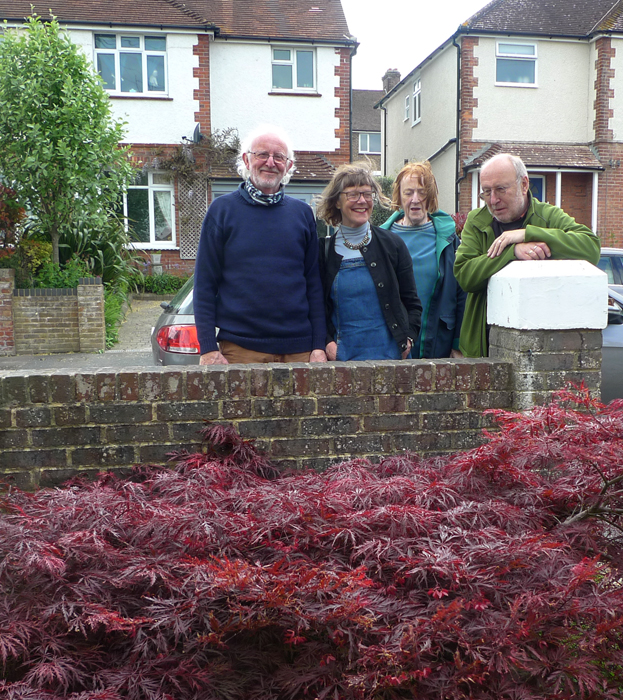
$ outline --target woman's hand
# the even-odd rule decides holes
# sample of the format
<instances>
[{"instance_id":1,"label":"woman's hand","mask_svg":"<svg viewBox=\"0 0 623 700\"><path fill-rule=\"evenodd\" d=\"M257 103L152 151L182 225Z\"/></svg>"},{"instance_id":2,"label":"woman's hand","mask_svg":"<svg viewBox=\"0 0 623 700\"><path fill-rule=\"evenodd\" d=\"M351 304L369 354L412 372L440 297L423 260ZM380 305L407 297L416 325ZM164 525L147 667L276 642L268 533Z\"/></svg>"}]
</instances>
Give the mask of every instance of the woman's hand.
<instances>
[{"instance_id":1,"label":"woman's hand","mask_svg":"<svg viewBox=\"0 0 623 700\"><path fill-rule=\"evenodd\" d=\"M337 351L337 342L331 342L326 345L325 351L328 361L336 361Z\"/></svg>"}]
</instances>

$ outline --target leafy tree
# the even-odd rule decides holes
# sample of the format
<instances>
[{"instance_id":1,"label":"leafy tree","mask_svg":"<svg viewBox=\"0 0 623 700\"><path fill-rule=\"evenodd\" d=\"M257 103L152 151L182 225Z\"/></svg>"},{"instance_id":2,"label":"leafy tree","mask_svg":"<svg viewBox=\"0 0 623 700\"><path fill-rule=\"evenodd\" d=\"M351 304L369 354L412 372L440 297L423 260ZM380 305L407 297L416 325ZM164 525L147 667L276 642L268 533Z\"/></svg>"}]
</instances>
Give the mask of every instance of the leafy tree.
<instances>
[{"instance_id":1,"label":"leafy tree","mask_svg":"<svg viewBox=\"0 0 623 700\"><path fill-rule=\"evenodd\" d=\"M124 135L123 124L113 121L109 99L90 61L62 31L56 19L45 23L36 15L27 19L24 31L5 30L0 47L0 170L9 185L16 191L19 201L28 208L32 226L52 241L54 262L59 263L59 241L107 228L122 192L134 173L126 150L118 146Z\"/></svg>"},{"instance_id":2,"label":"leafy tree","mask_svg":"<svg viewBox=\"0 0 623 700\"><path fill-rule=\"evenodd\" d=\"M497 413L500 429L484 446L454 456L424 460L408 454L382 459L379 464L356 460L334 466L323 473L280 474L230 427L214 424L204 430L208 453L172 455L173 469L143 466L127 480L104 475L94 485L76 479L65 488L29 494L9 489L3 500L0 524L0 670L0 694L11 700L178 699L262 700L319 698L349 700L619 700L623 692L623 461L623 401L600 407L587 395L562 394L561 401L525 414ZM580 412L566 405L579 400Z\"/></svg>"}]
</instances>

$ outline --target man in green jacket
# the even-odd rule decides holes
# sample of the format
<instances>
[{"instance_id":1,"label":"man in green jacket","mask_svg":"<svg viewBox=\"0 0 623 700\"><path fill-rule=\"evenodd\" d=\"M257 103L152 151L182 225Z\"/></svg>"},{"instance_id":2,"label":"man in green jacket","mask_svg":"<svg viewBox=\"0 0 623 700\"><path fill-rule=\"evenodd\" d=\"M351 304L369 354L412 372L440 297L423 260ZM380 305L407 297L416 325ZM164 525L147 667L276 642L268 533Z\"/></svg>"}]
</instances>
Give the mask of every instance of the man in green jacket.
<instances>
[{"instance_id":1,"label":"man in green jacket","mask_svg":"<svg viewBox=\"0 0 623 700\"><path fill-rule=\"evenodd\" d=\"M480 196L487 206L469 212L461 237L461 243L456 254L454 273L460 285L468 294L460 338L459 350L467 357L482 357L488 355L487 300L487 287L489 278L514 260L581 259L597 264L600 256L600 241L593 232L557 207L535 200L529 191L529 179L525 165L520 158L507 154L500 154L485 163L480 174L481 191Z\"/></svg>"}]
</instances>

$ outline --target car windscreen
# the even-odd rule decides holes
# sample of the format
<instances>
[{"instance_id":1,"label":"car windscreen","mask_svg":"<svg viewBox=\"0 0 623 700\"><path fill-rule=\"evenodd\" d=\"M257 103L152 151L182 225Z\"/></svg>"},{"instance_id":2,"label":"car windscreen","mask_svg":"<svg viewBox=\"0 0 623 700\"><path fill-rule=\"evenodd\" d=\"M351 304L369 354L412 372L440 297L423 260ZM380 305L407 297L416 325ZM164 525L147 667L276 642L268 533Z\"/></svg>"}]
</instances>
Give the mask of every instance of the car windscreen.
<instances>
[{"instance_id":1,"label":"car windscreen","mask_svg":"<svg viewBox=\"0 0 623 700\"><path fill-rule=\"evenodd\" d=\"M193 306L193 276L191 276L181 289L178 292L167 307L166 311L169 313L192 315L194 313Z\"/></svg>"}]
</instances>

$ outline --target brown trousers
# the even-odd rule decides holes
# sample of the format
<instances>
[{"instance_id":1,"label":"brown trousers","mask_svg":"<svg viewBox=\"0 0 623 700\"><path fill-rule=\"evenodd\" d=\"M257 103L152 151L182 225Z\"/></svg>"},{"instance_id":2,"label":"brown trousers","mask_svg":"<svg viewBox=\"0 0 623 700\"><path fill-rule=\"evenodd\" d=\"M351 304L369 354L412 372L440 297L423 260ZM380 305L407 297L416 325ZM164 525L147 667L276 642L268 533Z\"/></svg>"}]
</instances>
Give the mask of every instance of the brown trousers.
<instances>
[{"instance_id":1,"label":"brown trousers","mask_svg":"<svg viewBox=\"0 0 623 700\"><path fill-rule=\"evenodd\" d=\"M222 341L219 343L221 352L230 364L265 363L280 363L309 362L311 352L302 353L280 354L274 354L258 352L246 349L229 341Z\"/></svg>"}]
</instances>

